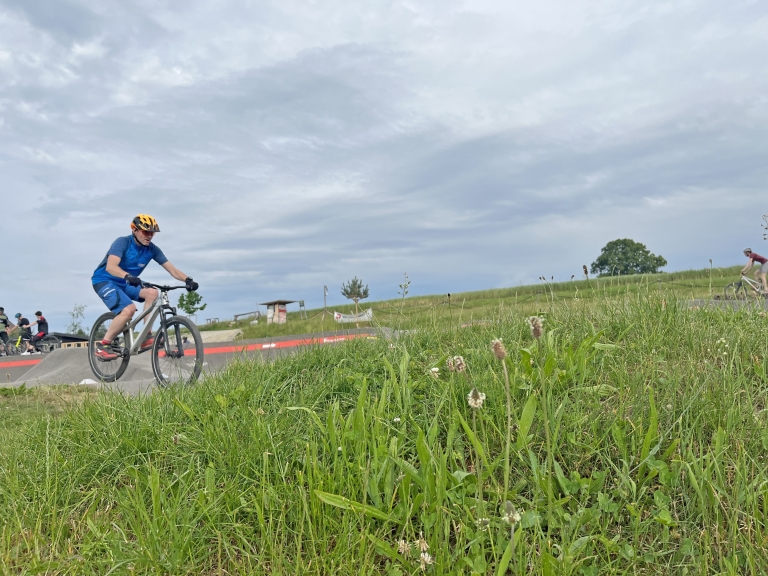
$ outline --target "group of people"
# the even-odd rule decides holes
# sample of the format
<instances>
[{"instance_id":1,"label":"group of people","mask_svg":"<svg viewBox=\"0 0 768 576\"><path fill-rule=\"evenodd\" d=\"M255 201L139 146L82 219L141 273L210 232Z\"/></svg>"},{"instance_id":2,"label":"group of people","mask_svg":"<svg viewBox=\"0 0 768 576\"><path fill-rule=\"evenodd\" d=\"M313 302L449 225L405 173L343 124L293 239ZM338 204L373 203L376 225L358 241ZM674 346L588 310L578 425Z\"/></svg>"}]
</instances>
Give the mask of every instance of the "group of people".
<instances>
[{"instance_id":1,"label":"group of people","mask_svg":"<svg viewBox=\"0 0 768 576\"><path fill-rule=\"evenodd\" d=\"M16 324L14 325L5 313L4 308L0 306L0 356L6 356L8 352L9 335L18 329L21 333L22 354L25 355L38 353L36 344L46 336L49 330L48 323L40 310L35 312L36 322L31 322L20 313L15 313Z\"/></svg>"}]
</instances>

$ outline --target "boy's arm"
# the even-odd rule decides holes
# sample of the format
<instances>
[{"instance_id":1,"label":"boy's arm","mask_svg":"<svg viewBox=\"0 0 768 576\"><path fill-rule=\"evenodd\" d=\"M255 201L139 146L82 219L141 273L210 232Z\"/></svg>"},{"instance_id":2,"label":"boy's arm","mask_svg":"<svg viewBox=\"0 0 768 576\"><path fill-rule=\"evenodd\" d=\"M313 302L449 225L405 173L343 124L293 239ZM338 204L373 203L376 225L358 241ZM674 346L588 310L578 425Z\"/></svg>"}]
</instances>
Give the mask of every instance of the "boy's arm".
<instances>
[{"instance_id":1,"label":"boy's arm","mask_svg":"<svg viewBox=\"0 0 768 576\"><path fill-rule=\"evenodd\" d=\"M118 278L124 278L128 273L120 268L121 257L114 255L109 255L107 259L106 269L107 273Z\"/></svg>"},{"instance_id":2,"label":"boy's arm","mask_svg":"<svg viewBox=\"0 0 768 576\"><path fill-rule=\"evenodd\" d=\"M188 275L181 271L177 268L169 261L168 261L161 265L167 271L168 271L170 275L181 282L185 282L188 277Z\"/></svg>"}]
</instances>

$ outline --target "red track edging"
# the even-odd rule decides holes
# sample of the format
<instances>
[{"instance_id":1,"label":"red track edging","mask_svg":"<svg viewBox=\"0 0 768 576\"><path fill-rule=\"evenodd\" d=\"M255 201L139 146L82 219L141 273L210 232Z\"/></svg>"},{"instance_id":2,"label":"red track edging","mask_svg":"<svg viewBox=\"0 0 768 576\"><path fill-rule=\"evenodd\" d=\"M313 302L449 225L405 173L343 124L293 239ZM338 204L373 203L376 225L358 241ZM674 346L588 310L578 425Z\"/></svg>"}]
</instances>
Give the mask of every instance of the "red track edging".
<instances>
[{"instance_id":1,"label":"red track edging","mask_svg":"<svg viewBox=\"0 0 768 576\"><path fill-rule=\"evenodd\" d=\"M330 337L325 337L295 340L291 340L263 343L236 345L204 349L204 354L219 354L245 352L252 351L277 349L304 346L316 344L328 344L360 338L377 338L369 334L350 334Z\"/></svg>"},{"instance_id":2,"label":"red track edging","mask_svg":"<svg viewBox=\"0 0 768 576\"><path fill-rule=\"evenodd\" d=\"M36 359L13 361L0 362L0 369L5 368L19 367L30 366L36 365L42 361L42 358Z\"/></svg>"}]
</instances>

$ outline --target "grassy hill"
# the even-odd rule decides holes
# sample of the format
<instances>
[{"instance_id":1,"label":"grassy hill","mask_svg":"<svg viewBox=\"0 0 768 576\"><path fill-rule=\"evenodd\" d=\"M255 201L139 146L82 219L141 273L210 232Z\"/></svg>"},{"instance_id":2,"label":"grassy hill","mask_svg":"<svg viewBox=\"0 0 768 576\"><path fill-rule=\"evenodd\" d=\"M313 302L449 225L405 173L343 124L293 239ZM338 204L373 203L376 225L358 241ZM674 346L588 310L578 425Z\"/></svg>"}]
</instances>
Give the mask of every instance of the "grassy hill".
<instances>
[{"instance_id":1,"label":"grassy hill","mask_svg":"<svg viewBox=\"0 0 768 576\"><path fill-rule=\"evenodd\" d=\"M243 362L193 387L173 389L138 398L103 392L61 399L65 410L33 409L37 391L0 395L0 566L1 574L510 574L768 574L768 410L768 323L762 310L693 309L678 300L708 289L699 272L666 283L599 281L578 291L548 290L531 304L544 315L543 335L536 339L526 320L530 306L512 291L463 297L485 322L461 326L467 318L421 315L422 328L391 341L381 338L314 349L273 363Z\"/></svg>"},{"instance_id":2,"label":"grassy hill","mask_svg":"<svg viewBox=\"0 0 768 576\"><path fill-rule=\"evenodd\" d=\"M374 325L405 329L428 326L485 321L504 310L513 310L528 314L550 310L557 305L571 303L587 303L609 299L618 295L658 292L669 298L709 298L722 295L725 286L739 278L739 266L656 274L574 280L566 282L552 283L544 280L535 285L451 294L450 303L446 294L381 301L361 301L360 309L374 308ZM311 333L349 327L333 322L332 312L354 313L354 303L330 307L331 314L323 315L322 309L308 310L306 320L299 317L299 312L288 312L288 323L281 325L267 325L265 319L252 326L249 318L234 322L226 321L200 327L204 330L243 329L243 338L258 338L303 333Z\"/></svg>"}]
</instances>

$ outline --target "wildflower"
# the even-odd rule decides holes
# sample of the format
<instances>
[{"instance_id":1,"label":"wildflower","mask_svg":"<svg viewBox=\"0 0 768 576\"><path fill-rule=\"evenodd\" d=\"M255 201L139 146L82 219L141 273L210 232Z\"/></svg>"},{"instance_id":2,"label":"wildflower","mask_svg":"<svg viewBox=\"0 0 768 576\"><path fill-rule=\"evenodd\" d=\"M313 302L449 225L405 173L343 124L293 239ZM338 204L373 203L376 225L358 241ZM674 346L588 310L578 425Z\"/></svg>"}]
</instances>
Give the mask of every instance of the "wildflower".
<instances>
[{"instance_id":1,"label":"wildflower","mask_svg":"<svg viewBox=\"0 0 768 576\"><path fill-rule=\"evenodd\" d=\"M426 567L434 563L433 557L427 552L422 552L420 555L420 566L422 571L426 570Z\"/></svg>"},{"instance_id":2,"label":"wildflower","mask_svg":"<svg viewBox=\"0 0 768 576\"><path fill-rule=\"evenodd\" d=\"M487 518L479 518L476 522L476 524L481 531L486 531L488 528L490 524L490 520Z\"/></svg>"},{"instance_id":3,"label":"wildflower","mask_svg":"<svg viewBox=\"0 0 768 576\"><path fill-rule=\"evenodd\" d=\"M430 373L433 377L438 378L439 376L439 369L438 367L434 367L430 369Z\"/></svg>"},{"instance_id":4,"label":"wildflower","mask_svg":"<svg viewBox=\"0 0 768 576\"><path fill-rule=\"evenodd\" d=\"M475 388L473 388L467 397L468 403L471 408L477 409L482 408L486 395Z\"/></svg>"},{"instance_id":5,"label":"wildflower","mask_svg":"<svg viewBox=\"0 0 768 576\"><path fill-rule=\"evenodd\" d=\"M264 415L265 413L265 412L262 408L258 408L256 411L256 414L259 415Z\"/></svg>"},{"instance_id":6,"label":"wildflower","mask_svg":"<svg viewBox=\"0 0 768 576\"><path fill-rule=\"evenodd\" d=\"M517 511L515 507L510 500L506 500L504 507L504 512L502 516L502 520L512 525L519 523L521 519L521 514Z\"/></svg>"},{"instance_id":7,"label":"wildflower","mask_svg":"<svg viewBox=\"0 0 768 576\"><path fill-rule=\"evenodd\" d=\"M173 444L176 445L179 443L179 435L174 435L173 438Z\"/></svg>"},{"instance_id":8,"label":"wildflower","mask_svg":"<svg viewBox=\"0 0 768 576\"><path fill-rule=\"evenodd\" d=\"M424 538L422 533L421 532L418 540L417 540L415 544L419 549L422 553L424 553L429 549L429 545L428 544Z\"/></svg>"},{"instance_id":9,"label":"wildflower","mask_svg":"<svg viewBox=\"0 0 768 576\"><path fill-rule=\"evenodd\" d=\"M411 546L409 542L406 541L402 539L398 541L398 551L401 555L406 556L406 557L410 555Z\"/></svg>"},{"instance_id":10,"label":"wildflower","mask_svg":"<svg viewBox=\"0 0 768 576\"><path fill-rule=\"evenodd\" d=\"M339 453L340 452L342 452L342 448L340 445L338 448Z\"/></svg>"},{"instance_id":11,"label":"wildflower","mask_svg":"<svg viewBox=\"0 0 768 576\"><path fill-rule=\"evenodd\" d=\"M466 364L464 358L461 356L453 356L455 357L450 357L446 360L446 364L449 371L462 373L466 371Z\"/></svg>"},{"instance_id":12,"label":"wildflower","mask_svg":"<svg viewBox=\"0 0 768 576\"><path fill-rule=\"evenodd\" d=\"M399 417L395 417L393 421L395 423L399 423L401 422L401 418Z\"/></svg>"},{"instance_id":13,"label":"wildflower","mask_svg":"<svg viewBox=\"0 0 768 576\"><path fill-rule=\"evenodd\" d=\"M492 350L497 359L502 360L506 358L507 354L506 350L501 340L502 339L494 339L491 344L492 344Z\"/></svg>"},{"instance_id":14,"label":"wildflower","mask_svg":"<svg viewBox=\"0 0 768 576\"><path fill-rule=\"evenodd\" d=\"M533 338L537 340L540 339L543 334L543 324L544 320L537 316L532 316L527 319L527 321L530 327Z\"/></svg>"},{"instance_id":15,"label":"wildflower","mask_svg":"<svg viewBox=\"0 0 768 576\"><path fill-rule=\"evenodd\" d=\"M583 272L586 277L588 277L588 270L586 265L583 265Z\"/></svg>"}]
</instances>

